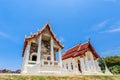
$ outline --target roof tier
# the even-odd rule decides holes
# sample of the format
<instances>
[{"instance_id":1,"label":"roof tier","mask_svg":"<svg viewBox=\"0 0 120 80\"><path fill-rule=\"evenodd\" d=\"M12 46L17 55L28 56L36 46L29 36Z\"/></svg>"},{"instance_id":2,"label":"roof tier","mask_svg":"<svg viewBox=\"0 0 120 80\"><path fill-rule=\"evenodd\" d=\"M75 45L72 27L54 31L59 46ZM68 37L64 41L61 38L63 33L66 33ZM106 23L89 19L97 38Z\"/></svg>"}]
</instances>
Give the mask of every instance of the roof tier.
<instances>
[{"instance_id":1,"label":"roof tier","mask_svg":"<svg viewBox=\"0 0 120 80\"><path fill-rule=\"evenodd\" d=\"M36 33L32 34L29 36L25 38L23 50L22 55L23 58L25 50L29 41L30 40L42 34L43 30L44 31L47 27L48 29L49 30L52 37L57 43L61 48L65 48L64 47L56 37L51 28L49 23L45 24L45 25L41 30Z\"/></svg>"},{"instance_id":2,"label":"roof tier","mask_svg":"<svg viewBox=\"0 0 120 80\"><path fill-rule=\"evenodd\" d=\"M100 58L100 57L95 50L91 44L89 40L88 42L87 42L83 44L78 44L72 48L66 51L62 56L62 60L66 60L65 59L77 57L82 55L86 53L84 52L87 52L89 48L91 50L93 54L96 58Z\"/></svg>"}]
</instances>

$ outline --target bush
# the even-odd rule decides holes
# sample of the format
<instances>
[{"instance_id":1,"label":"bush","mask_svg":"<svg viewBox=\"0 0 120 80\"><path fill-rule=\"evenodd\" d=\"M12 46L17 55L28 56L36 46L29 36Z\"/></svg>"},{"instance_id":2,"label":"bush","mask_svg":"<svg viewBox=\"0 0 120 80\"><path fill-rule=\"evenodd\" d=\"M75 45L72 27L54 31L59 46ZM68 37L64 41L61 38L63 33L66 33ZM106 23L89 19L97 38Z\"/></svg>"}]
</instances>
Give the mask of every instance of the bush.
<instances>
[{"instance_id":1,"label":"bush","mask_svg":"<svg viewBox=\"0 0 120 80\"><path fill-rule=\"evenodd\" d=\"M100 66L103 73L105 72L105 64L106 64L109 70L114 74L120 74L120 56L110 56L106 57L104 59L100 59L98 60L99 64L99 66ZM104 61L103 62L103 60L104 60ZM104 62L105 62L105 63L104 64Z\"/></svg>"},{"instance_id":2,"label":"bush","mask_svg":"<svg viewBox=\"0 0 120 80\"><path fill-rule=\"evenodd\" d=\"M120 66L118 65L113 66L109 67L110 71L114 74L120 74Z\"/></svg>"},{"instance_id":3,"label":"bush","mask_svg":"<svg viewBox=\"0 0 120 80\"><path fill-rule=\"evenodd\" d=\"M102 70L102 73L105 73L105 70Z\"/></svg>"}]
</instances>

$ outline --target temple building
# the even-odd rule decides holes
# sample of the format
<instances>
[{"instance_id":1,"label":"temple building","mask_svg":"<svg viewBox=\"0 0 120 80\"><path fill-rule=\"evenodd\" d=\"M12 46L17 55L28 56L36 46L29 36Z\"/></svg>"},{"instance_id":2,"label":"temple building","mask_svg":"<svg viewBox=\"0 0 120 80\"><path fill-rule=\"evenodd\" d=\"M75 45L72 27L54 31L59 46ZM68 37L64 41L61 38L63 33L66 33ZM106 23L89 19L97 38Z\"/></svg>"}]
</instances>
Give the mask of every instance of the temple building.
<instances>
[{"instance_id":1,"label":"temple building","mask_svg":"<svg viewBox=\"0 0 120 80\"><path fill-rule=\"evenodd\" d=\"M89 41L83 44L78 44L72 48L66 51L65 52L62 56L62 61L63 65L62 63L63 68L68 70L70 72L78 74L83 74L87 75L94 74L102 74L102 73L97 61L100 57L97 53L93 47L90 42L90 39Z\"/></svg>"},{"instance_id":2,"label":"temple building","mask_svg":"<svg viewBox=\"0 0 120 80\"><path fill-rule=\"evenodd\" d=\"M89 75L98 74L102 74L99 66L97 61L100 57L97 53L93 47L90 42L90 40L87 42L83 44L78 44L70 49L66 51L64 52L66 53L61 54L61 50L64 48L63 46L58 39L57 39L50 26L51 25L47 23L42 29L35 33L25 37L23 51L22 53L23 61L21 72L23 74L36 74L47 73L69 74L86 74L84 75L91 74Z\"/></svg>"},{"instance_id":3,"label":"temple building","mask_svg":"<svg viewBox=\"0 0 120 80\"><path fill-rule=\"evenodd\" d=\"M29 35L31 36L25 37L24 44L23 52L22 53L23 61L21 73L25 74L27 73L31 74L32 72L32 74L36 73L34 74L41 73L61 73L62 64L62 60L61 51L63 48L63 47L59 41L56 37L51 28L49 24L47 23L41 30L36 33Z\"/></svg>"}]
</instances>

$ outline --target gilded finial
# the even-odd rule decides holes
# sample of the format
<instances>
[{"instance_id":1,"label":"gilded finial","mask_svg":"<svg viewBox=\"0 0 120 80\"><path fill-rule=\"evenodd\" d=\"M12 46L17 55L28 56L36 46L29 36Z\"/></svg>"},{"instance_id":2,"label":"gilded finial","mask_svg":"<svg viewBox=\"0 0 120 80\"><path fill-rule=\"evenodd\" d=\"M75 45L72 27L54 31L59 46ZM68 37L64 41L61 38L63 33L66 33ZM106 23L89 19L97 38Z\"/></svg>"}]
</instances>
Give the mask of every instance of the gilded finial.
<instances>
[{"instance_id":1,"label":"gilded finial","mask_svg":"<svg viewBox=\"0 0 120 80\"><path fill-rule=\"evenodd\" d=\"M88 38L88 42L90 42L90 38Z\"/></svg>"}]
</instances>

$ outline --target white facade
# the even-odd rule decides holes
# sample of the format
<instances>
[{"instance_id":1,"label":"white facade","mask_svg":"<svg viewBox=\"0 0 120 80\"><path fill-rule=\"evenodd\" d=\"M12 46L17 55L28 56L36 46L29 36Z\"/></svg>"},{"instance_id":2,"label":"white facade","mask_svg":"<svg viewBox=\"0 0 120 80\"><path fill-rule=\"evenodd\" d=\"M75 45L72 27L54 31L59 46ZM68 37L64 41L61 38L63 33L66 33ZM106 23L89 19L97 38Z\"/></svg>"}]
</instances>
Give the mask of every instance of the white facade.
<instances>
[{"instance_id":1,"label":"white facade","mask_svg":"<svg viewBox=\"0 0 120 80\"><path fill-rule=\"evenodd\" d=\"M46 24L44 28L39 32L32 35L26 39L25 40L27 41L27 45L26 43L24 47L25 48L23 52L23 62L22 69L21 73L26 74L32 74L47 73L61 73L62 66L62 62L61 51L63 47L61 47L61 45L56 39L56 38L50 28L49 24ZM58 51L58 56L56 56L56 55ZM31 37L33 36L35 35L35 37Z\"/></svg>"},{"instance_id":2,"label":"white facade","mask_svg":"<svg viewBox=\"0 0 120 80\"><path fill-rule=\"evenodd\" d=\"M23 62L21 72L23 74L38 74L45 73L63 74L67 74L90 75L97 75L95 74L101 75L102 73L100 68L98 64L98 58L94 56L92 51L88 50L84 52L84 54L75 57L71 57L62 60L63 56L61 55L61 51L63 48L63 47L60 43L56 38L56 37L53 33L51 29L49 24L46 24L43 28L43 29L36 33L31 35L26 38L25 39L23 52L22 54L23 58ZM81 46L78 48L78 52L80 50ZM55 55L58 54L58 56ZM68 53L67 56L69 55Z\"/></svg>"},{"instance_id":3,"label":"white facade","mask_svg":"<svg viewBox=\"0 0 120 80\"><path fill-rule=\"evenodd\" d=\"M94 74L94 75L98 74L102 74L101 70L98 64L97 59L94 59L94 57L92 53L93 52L88 51L84 54L86 55L79 56L74 58L70 58L63 60L63 64L64 68L68 70L68 71L73 73L86 75L90 75ZM68 67L66 66L69 65Z\"/></svg>"}]
</instances>

